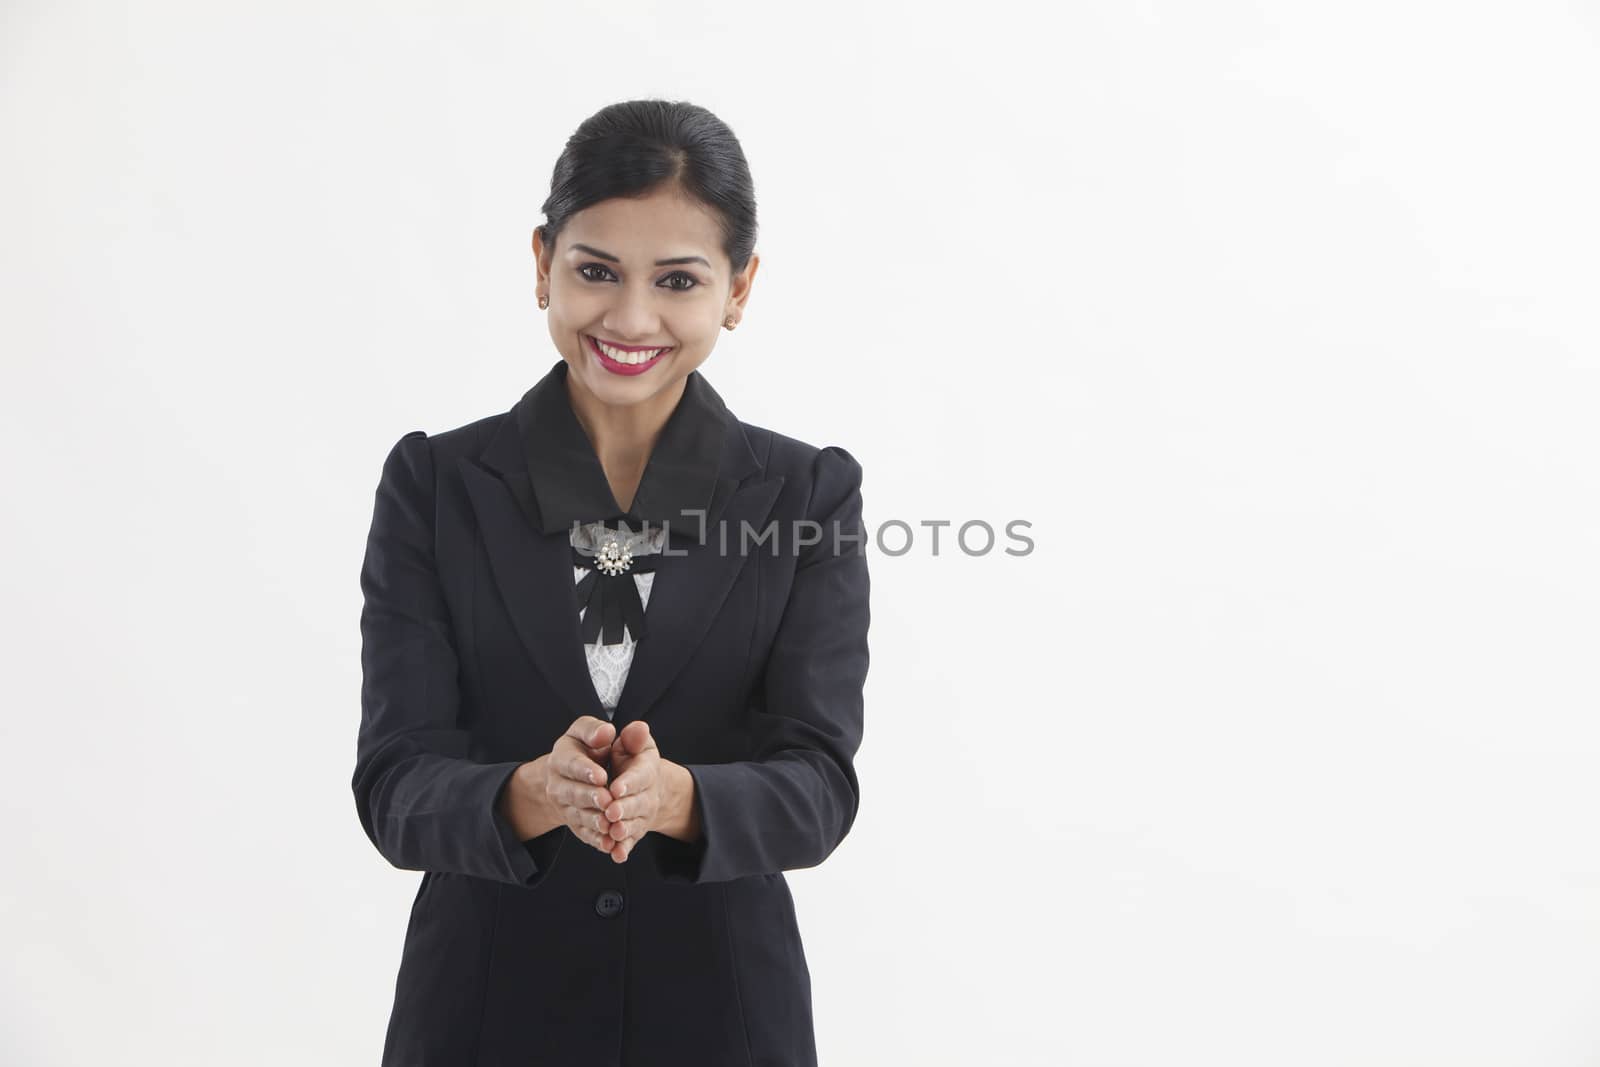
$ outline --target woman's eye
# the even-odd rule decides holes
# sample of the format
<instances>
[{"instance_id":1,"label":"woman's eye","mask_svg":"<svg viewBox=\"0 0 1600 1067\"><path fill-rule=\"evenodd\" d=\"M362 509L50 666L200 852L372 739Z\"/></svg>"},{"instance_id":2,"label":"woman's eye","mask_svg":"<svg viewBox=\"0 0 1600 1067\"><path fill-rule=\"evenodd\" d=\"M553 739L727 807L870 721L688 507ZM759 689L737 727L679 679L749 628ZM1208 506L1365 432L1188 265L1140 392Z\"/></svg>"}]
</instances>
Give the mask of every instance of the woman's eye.
<instances>
[{"instance_id":1,"label":"woman's eye","mask_svg":"<svg viewBox=\"0 0 1600 1067\"><path fill-rule=\"evenodd\" d=\"M689 284L679 286L669 285L668 288L675 289L679 291L686 291L695 287L699 284L698 281L688 274L681 272L676 272L668 277L663 281L671 281L675 279L680 279Z\"/></svg>"}]
</instances>

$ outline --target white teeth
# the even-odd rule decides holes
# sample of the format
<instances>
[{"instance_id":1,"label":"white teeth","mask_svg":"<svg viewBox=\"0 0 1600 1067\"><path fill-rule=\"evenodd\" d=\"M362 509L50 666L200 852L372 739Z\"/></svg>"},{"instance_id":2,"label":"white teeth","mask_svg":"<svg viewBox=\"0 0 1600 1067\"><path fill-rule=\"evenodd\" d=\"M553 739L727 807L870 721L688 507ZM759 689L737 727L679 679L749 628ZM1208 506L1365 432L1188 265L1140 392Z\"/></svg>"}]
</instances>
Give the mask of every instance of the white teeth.
<instances>
[{"instance_id":1,"label":"white teeth","mask_svg":"<svg viewBox=\"0 0 1600 1067\"><path fill-rule=\"evenodd\" d=\"M634 352L625 352L607 345L596 338L591 338L600 349L610 358L620 363L631 365L637 365L648 361L667 349L657 349Z\"/></svg>"}]
</instances>

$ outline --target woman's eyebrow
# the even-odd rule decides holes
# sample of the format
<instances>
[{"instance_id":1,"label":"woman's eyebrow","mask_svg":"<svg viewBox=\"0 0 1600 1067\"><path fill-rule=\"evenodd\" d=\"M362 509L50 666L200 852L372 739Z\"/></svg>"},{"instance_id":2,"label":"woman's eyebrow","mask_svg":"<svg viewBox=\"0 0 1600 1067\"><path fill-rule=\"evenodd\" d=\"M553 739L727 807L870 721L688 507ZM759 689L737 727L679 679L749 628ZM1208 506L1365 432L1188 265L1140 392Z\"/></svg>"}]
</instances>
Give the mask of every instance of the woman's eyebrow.
<instances>
[{"instance_id":1,"label":"woman's eyebrow","mask_svg":"<svg viewBox=\"0 0 1600 1067\"><path fill-rule=\"evenodd\" d=\"M577 243L570 246L571 252L580 252L615 263L620 263L620 259L611 254L581 243ZM658 266L697 263L703 264L709 269L712 265L702 256L686 256L673 258L656 260L654 265Z\"/></svg>"}]
</instances>

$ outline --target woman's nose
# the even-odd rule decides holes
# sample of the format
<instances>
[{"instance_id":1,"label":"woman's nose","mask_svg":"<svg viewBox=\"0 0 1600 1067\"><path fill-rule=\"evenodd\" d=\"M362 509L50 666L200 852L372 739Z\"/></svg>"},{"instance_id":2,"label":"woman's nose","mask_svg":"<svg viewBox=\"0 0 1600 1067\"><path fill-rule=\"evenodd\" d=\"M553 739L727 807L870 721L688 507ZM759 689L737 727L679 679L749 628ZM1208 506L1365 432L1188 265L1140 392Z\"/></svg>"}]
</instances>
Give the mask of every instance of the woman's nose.
<instances>
[{"instance_id":1,"label":"woman's nose","mask_svg":"<svg viewBox=\"0 0 1600 1067\"><path fill-rule=\"evenodd\" d=\"M616 340L625 342L635 339L649 339L659 336L659 314L654 304L654 294L645 286L624 286L619 291L617 300L604 322L607 329L613 331Z\"/></svg>"}]
</instances>

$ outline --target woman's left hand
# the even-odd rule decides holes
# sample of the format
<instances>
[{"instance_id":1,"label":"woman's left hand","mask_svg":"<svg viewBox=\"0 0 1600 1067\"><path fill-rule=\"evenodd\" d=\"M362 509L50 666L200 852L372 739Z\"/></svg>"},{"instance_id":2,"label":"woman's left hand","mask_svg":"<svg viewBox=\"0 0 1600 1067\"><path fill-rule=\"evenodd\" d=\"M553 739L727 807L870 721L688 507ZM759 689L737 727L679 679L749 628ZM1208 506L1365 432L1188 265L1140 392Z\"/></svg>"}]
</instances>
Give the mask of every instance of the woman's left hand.
<instances>
[{"instance_id":1,"label":"woman's left hand","mask_svg":"<svg viewBox=\"0 0 1600 1067\"><path fill-rule=\"evenodd\" d=\"M605 811L613 841L611 856L616 863L624 862L638 841L648 832L657 829L667 803L664 787L668 781L664 773L666 766L645 721L637 720L626 725L613 741L610 751L610 780L608 787L615 799Z\"/></svg>"}]
</instances>

